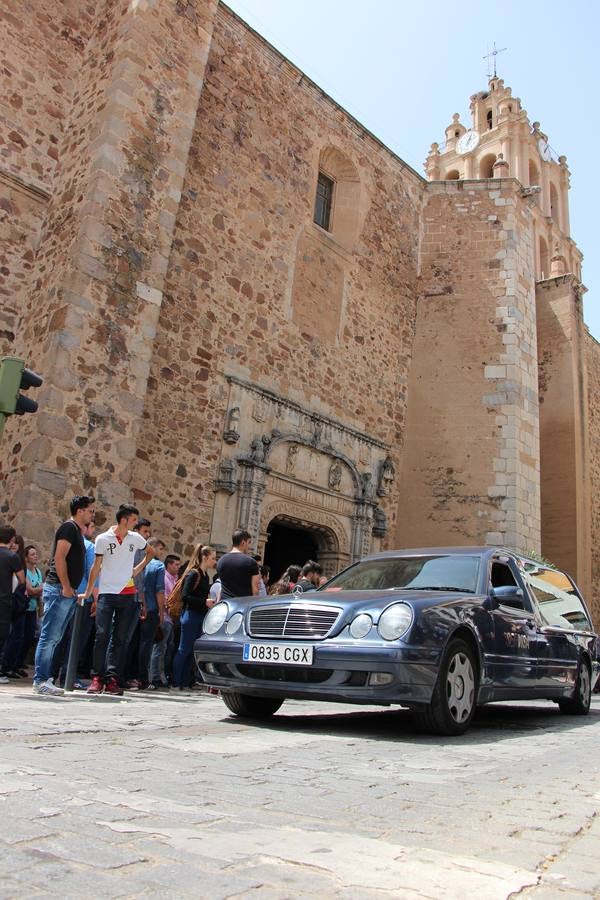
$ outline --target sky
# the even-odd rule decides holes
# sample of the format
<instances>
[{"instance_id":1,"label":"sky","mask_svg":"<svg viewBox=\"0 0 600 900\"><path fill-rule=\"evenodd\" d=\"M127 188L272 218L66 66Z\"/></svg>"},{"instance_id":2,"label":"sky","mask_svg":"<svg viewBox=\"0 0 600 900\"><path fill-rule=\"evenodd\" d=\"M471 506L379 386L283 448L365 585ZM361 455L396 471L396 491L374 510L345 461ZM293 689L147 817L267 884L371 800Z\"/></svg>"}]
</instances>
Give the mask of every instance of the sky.
<instances>
[{"instance_id":1,"label":"sky","mask_svg":"<svg viewBox=\"0 0 600 900\"><path fill-rule=\"evenodd\" d=\"M571 172L570 210L571 235L584 255L582 279L588 290L584 300L584 318L593 336L600 341L600 257L597 252L596 217L600 210L600 181L595 170L600 149L600 117L592 87L597 81L592 62L600 51L600 2L593 0L497 0L491 3L449 0L309 0L226 0L229 6L364 125L420 174L432 141L443 142L445 129L456 111L469 128L469 97L487 87L488 61L483 58L491 47L508 48L497 56L497 73L521 100L531 122L539 121L556 155L565 155Z\"/></svg>"}]
</instances>

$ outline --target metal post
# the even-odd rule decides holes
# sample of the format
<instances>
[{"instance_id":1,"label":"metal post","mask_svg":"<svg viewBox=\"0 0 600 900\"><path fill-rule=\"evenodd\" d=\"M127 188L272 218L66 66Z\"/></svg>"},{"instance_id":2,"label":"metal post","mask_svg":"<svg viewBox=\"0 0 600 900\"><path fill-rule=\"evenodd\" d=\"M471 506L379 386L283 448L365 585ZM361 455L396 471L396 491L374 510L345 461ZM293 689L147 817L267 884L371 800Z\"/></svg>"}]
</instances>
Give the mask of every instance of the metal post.
<instances>
[{"instance_id":1,"label":"metal post","mask_svg":"<svg viewBox=\"0 0 600 900\"><path fill-rule=\"evenodd\" d=\"M70 646L65 683L65 691L73 691L79 655L79 646L82 620L84 612L84 602L78 600L72 622Z\"/></svg>"}]
</instances>

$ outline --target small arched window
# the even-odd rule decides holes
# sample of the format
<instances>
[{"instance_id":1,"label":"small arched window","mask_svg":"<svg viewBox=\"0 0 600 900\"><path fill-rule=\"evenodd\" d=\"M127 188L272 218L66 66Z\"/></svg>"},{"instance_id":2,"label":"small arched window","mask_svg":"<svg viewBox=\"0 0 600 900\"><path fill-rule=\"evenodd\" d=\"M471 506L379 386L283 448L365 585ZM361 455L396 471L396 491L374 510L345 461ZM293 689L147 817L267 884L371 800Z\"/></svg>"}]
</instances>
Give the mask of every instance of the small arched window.
<instances>
[{"instance_id":1,"label":"small arched window","mask_svg":"<svg viewBox=\"0 0 600 900\"><path fill-rule=\"evenodd\" d=\"M479 178L484 179L494 178L494 164L496 161L496 154L488 154L480 160L479 167Z\"/></svg>"},{"instance_id":2,"label":"small arched window","mask_svg":"<svg viewBox=\"0 0 600 900\"><path fill-rule=\"evenodd\" d=\"M320 155L313 218L315 223L327 231L343 246L351 250L357 237L359 224L360 192L360 182L357 169L353 161L335 147L330 146L323 149Z\"/></svg>"},{"instance_id":3,"label":"small arched window","mask_svg":"<svg viewBox=\"0 0 600 900\"><path fill-rule=\"evenodd\" d=\"M460 174L458 170L456 169L452 169L454 170L451 170L446 173L445 180L459 180L460 178Z\"/></svg>"},{"instance_id":4,"label":"small arched window","mask_svg":"<svg viewBox=\"0 0 600 900\"><path fill-rule=\"evenodd\" d=\"M492 110L489 110L486 117L488 130L491 130L493 127L493 117Z\"/></svg>"}]
</instances>

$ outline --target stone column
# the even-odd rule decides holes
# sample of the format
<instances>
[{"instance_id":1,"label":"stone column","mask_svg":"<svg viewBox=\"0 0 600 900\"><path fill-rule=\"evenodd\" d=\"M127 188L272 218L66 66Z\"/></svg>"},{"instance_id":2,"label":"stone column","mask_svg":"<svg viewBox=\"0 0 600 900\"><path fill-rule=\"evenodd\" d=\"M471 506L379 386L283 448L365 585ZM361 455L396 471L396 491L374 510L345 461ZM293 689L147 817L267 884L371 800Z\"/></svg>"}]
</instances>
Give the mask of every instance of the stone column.
<instances>
[{"instance_id":1,"label":"stone column","mask_svg":"<svg viewBox=\"0 0 600 900\"><path fill-rule=\"evenodd\" d=\"M519 178L523 186L526 187L530 186L529 171L529 136L522 133L520 144L520 174Z\"/></svg>"},{"instance_id":2,"label":"stone column","mask_svg":"<svg viewBox=\"0 0 600 900\"><path fill-rule=\"evenodd\" d=\"M540 160L541 174L541 185L542 189L541 193L540 204L541 211L544 216L550 216L551 209L550 198L550 181L548 168L549 164Z\"/></svg>"},{"instance_id":3,"label":"stone column","mask_svg":"<svg viewBox=\"0 0 600 900\"><path fill-rule=\"evenodd\" d=\"M16 528L32 540L47 541L59 515L64 515L64 497L75 492L94 491L99 499L101 525L105 514L111 521L114 505L130 498L138 430L144 406L153 342L161 306L164 280L211 39L216 0L180 0L176 3L156 0L98 2L97 20L85 53L70 123L60 150L55 187L36 260L38 276L35 300L38 312L24 328L24 342L36 348L36 365L45 378L39 413L20 428L22 467L13 481L9 495ZM103 466L99 478L88 475Z\"/></svg>"},{"instance_id":4,"label":"stone column","mask_svg":"<svg viewBox=\"0 0 600 900\"><path fill-rule=\"evenodd\" d=\"M360 500L356 502L356 507L353 519L353 528L351 552L352 556L351 563L366 555L368 555L371 549L371 538L373 514L373 503L369 501Z\"/></svg>"},{"instance_id":5,"label":"stone column","mask_svg":"<svg viewBox=\"0 0 600 900\"><path fill-rule=\"evenodd\" d=\"M266 480L269 470L264 466L259 465L255 461L240 459L239 463L241 474L239 486L239 510L237 527L246 528L252 535L253 545L257 547L261 539L260 528L262 504L266 488Z\"/></svg>"},{"instance_id":6,"label":"stone column","mask_svg":"<svg viewBox=\"0 0 600 900\"><path fill-rule=\"evenodd\" d=\"M569 202L570 174L567 164L567 160L565 156L560 156L559 161L561 172L561 194L560 198L562 213L562 230L565 235L570 236Z\"/></svg>"}]
</instances>

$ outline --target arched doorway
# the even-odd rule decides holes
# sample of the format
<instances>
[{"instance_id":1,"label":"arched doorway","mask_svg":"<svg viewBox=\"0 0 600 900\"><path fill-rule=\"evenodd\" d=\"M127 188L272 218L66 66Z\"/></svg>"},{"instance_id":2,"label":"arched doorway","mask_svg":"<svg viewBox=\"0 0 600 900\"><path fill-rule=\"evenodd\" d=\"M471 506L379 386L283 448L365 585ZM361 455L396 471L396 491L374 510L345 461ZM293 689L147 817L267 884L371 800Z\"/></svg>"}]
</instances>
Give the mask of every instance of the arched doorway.
<instances>
[{"instance_id":1,"label":"arched doorway","mask_svg":"<svg viewBox=\"0 0 600 900\"><path fill-rule=\"evenodd\" d=\"M263 554L264 564L270 566L271 572L270 581L275 582L290 564L302 565L310 559L321 563L325 575L331 576L347 563L347 558L341 562L338 538L330 528L317 523L283 514L278 514L270 520L266 530L266 540Z\"/></svg>"},{"instance_id":2,"label":"arched doorway","mask_svg":"<svg viewBox=\"0 0 600 900\"><path fill-rule=\"evenodd\" d=\"M277 581L289 565L296 564L301 566L310 559L318 561L318 543L316 537L307 529L284 522L274 520L270 523L268 531L269 537L265 546L264 563L270 567L271 573L270 578L271 582Z\"/></svg>"}]
</instances>

